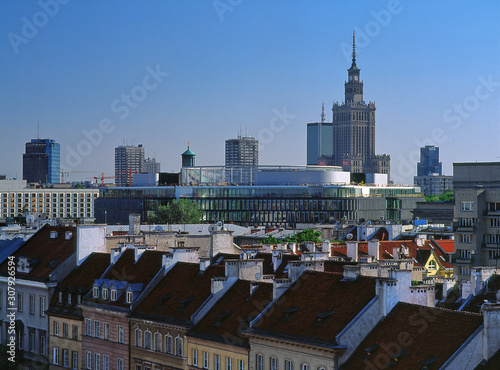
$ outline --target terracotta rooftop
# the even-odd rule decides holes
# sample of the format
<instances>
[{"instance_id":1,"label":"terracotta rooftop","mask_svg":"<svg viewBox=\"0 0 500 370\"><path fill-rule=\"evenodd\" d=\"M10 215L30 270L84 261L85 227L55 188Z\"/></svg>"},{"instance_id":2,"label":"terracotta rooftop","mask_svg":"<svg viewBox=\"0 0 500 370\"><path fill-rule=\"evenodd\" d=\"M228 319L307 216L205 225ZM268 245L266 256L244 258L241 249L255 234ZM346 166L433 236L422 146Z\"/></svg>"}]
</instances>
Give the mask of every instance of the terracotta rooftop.
<instances>
[{"instance_id":1,"label":"terracotta rooftop","mask_svg":"<svg viewBox=\"0 0 500 370\"><path fill-rule=\"evenodd\" d=\"M134 295L134 300L139 295L141 290L145 288L158 273L162 267L162 257L164 253L152 250L146 250L140 255L137 262L135 262L135 253L133 249L126 249L111 268L105 274L101 279L95 279L94 282L105 280L124 282L133 287ZM121 290L116 301L112 301L110 296L106 299L98 298L94 298L92 293L88 293L84 300L88 302L118 307L127 308L131 305L126 302L126 295Z\"/></svg>"},{"instance_id":2,"label":"terracotta rooftop","mask_svg":"<svg viewBox=\"0 0 500 370\"><path fill-rule=\"evenodd\" d=\"M133 312L131 316L147 318L186 325L189 325L191 316L211 294L211 277L223 277L226 269L222 266L210 266L201 274L199 264L179 262L177 262L149 293Z\"/></svg>"},{"instance_id":3,"label":"terracotta rooftop","mask_svg":"<svg viewBox=\"0 0 500 370\"><path fill-rule=\"evenodd\" d=\"M455 240L446 239L442 239L440 240L435 240L435 243L439 244L443 250L447 253L452 254L455 252L454 241Z\"/></svg>"},{"instance_id":4,"label":"terracotta rooftop","mask_svg":"<svg viewBox=\"0 0 500 370\"><path fill-rule=\"evenodd\" d=\"M361 343L349 359L341 368L346 370L350 369L377 368L381 366L385 368L408 369L421 369L425 365L433 369L439 369L483 323L483 319L481 315L415 305L399 302L391 311L366 337Z\"/></svg>"},{"instance_id":5,"label":"terracotta rooftop","mask_svg":"<svg viewBox=\"0 0 500 370\"><path fill-rule=\"evenodd\" d=\"M353 281L341 281L343 278L342 274L338 274L310 271L306 271L284 294L266 315L251 328L252 333L287 338L297 341L302 341L322 343L330 345L335 344L335 338L375 296L375 288L376 278L360 277Z\"/></svg>"},{"instance_id":6,"label":"terracotta rooftop","mask_svg":"<svg viewBox=\"0 0 500 370\"><path fill-rule=\"evenodd\" d=\"M54 226L46 225L37 232L12 254L17 258L22 257L28 257L28 263L34 268L28 273L16 272L16 278L22 278L32 280L50 280L50 274L72 255L76 252L76 227L58 226ZM4 261L0 266L0 275L7 275L7 265L8 261ZM72 232L71 239L66 239L66 232Z\"/></svg>"},{"instance_id":7,"label":"terracotta rooftop","mask_svg":"<svg viewBox=\"0 0 500 370\"><path fill-rule=\"evenodd\" d=\"M264 308L272 301L273 292L273 288L272 284L260 284L250 295L250 289L251 283L248 281L238 280L219 300L190 333L191 336L200 337L238 346L248 347L248 338L242 335L241 331L248 329L250 321L254 319L260 312Z\"/></svg>"},{"instance_id":8,"label":"terracotta rooftop","mask_svg":"<svg viewBox=\"0 0 500 370\"><path fill-rule=\"evenodd\" d=\"M90 290L95 279L99 279L108 267L110 262L110 255L106 253L98 253L94 252L88 256L82 264L71 272L57 287L49 305L50 308L49 313L73 316L80 316L81 310L74 310L77 303L76 295L81 295L82 299ZM59 292L63 292L63 301L59 304ZM68 294L72 294L71 304L68 304Z\"/></svg>"}]
</instances>

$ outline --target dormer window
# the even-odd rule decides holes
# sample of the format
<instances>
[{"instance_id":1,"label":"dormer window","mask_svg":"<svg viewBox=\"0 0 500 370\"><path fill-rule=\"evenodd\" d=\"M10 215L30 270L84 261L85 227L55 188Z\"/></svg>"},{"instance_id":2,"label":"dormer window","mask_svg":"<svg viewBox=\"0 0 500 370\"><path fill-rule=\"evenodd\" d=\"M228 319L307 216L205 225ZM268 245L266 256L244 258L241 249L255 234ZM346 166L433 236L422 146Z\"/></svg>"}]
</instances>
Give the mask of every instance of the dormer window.
<instances>
[{"instance_id":1,"label":"dormer window","mask_svg":"<svg viewBox=\"0 0 500 370\"><path fill-rule=\"evenodd\" d=\"M126 294L126 303L127 303L131 304L133 299L133 292L131 291L127 291Z\"/></svg>"},{"instance_id":2,"label":"dormer window","mask_svg":"<svg viewBox=\"0 0 500 370\"><path fill-rule=\"evenodd\" d=\"M282 314L281 321L284 322L289 321L289 320L291 317L299 308L298 306L293 306L287 309L283 310L282 309Z\"/></svg>"},{"instance_id":3,"label":"dormer window","mask_svg":"<svg viewBox=\"0 0 500 370\"><path fill-rule=\"evenodd\" d=\"M67 302L70 306L71 305L72 299L71 293L68 294Z\"/></svg>"},{"instance_id":4,"label":"dormer window","mask_svg":"<svg viewBox=\"0 0 500 370\"><path fill-rule=\"evenodd\" d=\"M73 234L71 231L66 231L65 234L65 238L66 240L70 240L72 238Z\"/></svg>"},{"instance_id":5,"label":"dormer window","mask_svg":"<svg viewBox=\"0 0 500 370\"><path fill-rule=\"evenodd\" d=\"M80 304L81 302L81 295L77 295L77 304Z\"/></svg>"},{"instance_id":6,"label":"dormer window","mask_svg":"<svg viewBox=\"0 0 500 370\"><path fill-rule=\"evenodd\" d=\"M61 303L62 303L63 298L63 294L64 293L60 292L58 294L58 302Z\"/></svg>"},{"instance_id":7,"label":"dormer window","mask_svg":"<svg viewBox=\"0 0 500 370\"><path fill-rule=\"evenodd\" d=\"M431 269L436 269L436 262L433 260L431 260L428 265L428 268Z\"/></svg>"},{"instance_id":8,"label":"dormer window","mask_svg":"<svg viewBox=\"0 0 500 370\"><path fill-rule=\"evenodd\" d=\"M99 296L99 289L98 287L94 287L93 290L93 298L98 298Z\"/></svg>"},{"instance_id":9,"label":"dormer window","mask_svg":"<svg viewBox=\"0 0 500 370\"><path fill-rule=\"evenodd\" d=\"M103 299L107 299L108 297L108 290L107 288L103 288L102 291L102 297Z\"/></svg>"},{"instance_id":10,"label":"dormer window","mask_svg":"<svg viewBox=\"0 0 500 370\"><path fill-rule=\"evenodd\" d=\"M58 234L58 232L56 231L51 231L50 234L50 238L53 239L57 238Z\"/></svg>"},{"instance_id":11,"label":"dormer window","mask_svg":"<svg viewBox=\"0 0 500 370\"><path fill-rule=\"evenodd\" d=\"M117 299L117 290L115 289L111 289L111 299L112 301L116 301Z\"/></svg>"}]
</instances>

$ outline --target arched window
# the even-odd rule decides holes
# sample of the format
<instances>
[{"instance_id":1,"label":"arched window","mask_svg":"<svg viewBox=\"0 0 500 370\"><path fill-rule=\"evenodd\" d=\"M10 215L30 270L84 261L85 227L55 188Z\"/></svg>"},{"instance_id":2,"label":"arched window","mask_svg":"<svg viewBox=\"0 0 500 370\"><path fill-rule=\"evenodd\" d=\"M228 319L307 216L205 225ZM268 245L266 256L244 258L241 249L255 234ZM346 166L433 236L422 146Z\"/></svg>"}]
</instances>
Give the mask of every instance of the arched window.
<instances>
[{"instance_id":1,"label":"arched window","mask_svg":"<svg viewBox=\"0 0 500 370\"><path fill-rule=\"evenodd\" d=\"M301 370L310 370L310 368L309 364L302 364L301 366Z\"/></svg>"},{"instance_id":2,"label":"arched window","mask_svg":"<svg viewBox=\"0 0 500 370\"><path fill-rule=\"evenodd\" d=\"M157 331L154 336L155 351L157 351L161 352L162 350L162 337L161 333Z\"/></svg>"},{"instance_id":3,"label":"arched window","mask_svg":"<svg viewBox=\"0 0 500 370\"><path fill-rule=\"evenodd\" d=\"M278 359L275 357L271 357L270 360L270 369L273 370L278 370Z\"/></svg>"},{"instance_id":4,"label":"arched window","mask_svg":"<svg viewBox=\"0 0 500 370\"><path fill-rule=\"evenodd\" d=\"M136 328L135 331L135 346L140 347L142 347L142 331L138 328Z\"/></svg>"},{"instance_id":5,"label":"arched window","mask_svg":"<svg viewBox=\"0 0 500 370\"><path fill-rule=\"evenodd\" d=\"M428 265L428 268L431 269L436 269L436 262L433 260L431 260Z\"/></svg>"},{"instance_id":6,"label":"arched window","mask_svg":"<svg viewBox=\"0 0 500 370\"><path fill-rule=\"evenodd\" d=\"M173 354L173 339L171 335L169 334L168 333L165 337L165 352L169 354Z\"/></svg>"},{"instance_id":7,"label":"arched window","mask_svg":"<svg viewBox=\"0 0 500 370\"><path fill-rule=\"evenodd\" d=\"M257 354L256 359L256 370L263 370L264 368L264 359L263 355L259 354Z\"/></svg>"},{"instance_id":8,"label":"arched window","mask_svg":"<svg viewBox=\"0 0 500 370\"><path fill-rule=\"evenodd\" d=\"M293 370L293 362L289 360L285 360L285 370Z\"/></svg>"},{"instance_id":9,"label":"arched window","mask_svg":"<svg viewBox=\"0 0 500 370\"><path fill-rule=\"evenodd\" d=\"M183 355L183 339L178 335L175 339L175 354L182 357Z\"/></svg>"},{"instance_id":10,"label":"arched window","mask_svg":"<svg viewBox=\"0 0 500 370\"><path fill-rule=\"evenodd\" d=\"M144 333L144 348L147 349L152 349L152 335L151 331L147 330Z\"/></svg>"}]
</instances>

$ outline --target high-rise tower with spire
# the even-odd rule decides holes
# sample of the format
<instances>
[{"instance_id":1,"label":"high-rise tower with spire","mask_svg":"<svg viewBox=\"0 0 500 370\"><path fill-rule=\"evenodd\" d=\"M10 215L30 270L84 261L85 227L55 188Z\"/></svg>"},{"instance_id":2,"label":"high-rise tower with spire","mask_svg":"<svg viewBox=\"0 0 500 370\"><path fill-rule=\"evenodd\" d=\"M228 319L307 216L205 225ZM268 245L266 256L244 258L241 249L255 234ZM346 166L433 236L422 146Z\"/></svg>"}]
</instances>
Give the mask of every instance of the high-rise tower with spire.
<instances>
[{"instance_id":1,"label":"high-rise tower with spire","mask_svg":"<svg viewBox=\"0 0 500 370\"><path fill-rule=\"evenodd\" d=\"M308 164L322 164L342 166L343 170L355 173L382 173L390 175L390 155L375 155L375 102L365 103L363 96L363 83L360 77L360 70L356 64L355 35L353 31L353 44L352 63L348 70L348 80L344 83L345 93L345 98L343 102L334 102L332 108L332 126L330 139L332 143L331 153L318 153L318 158L314 158L315 149L312 147L315 141L309 138L310 128L308 123Z\"/></svg>"}]
</instances>

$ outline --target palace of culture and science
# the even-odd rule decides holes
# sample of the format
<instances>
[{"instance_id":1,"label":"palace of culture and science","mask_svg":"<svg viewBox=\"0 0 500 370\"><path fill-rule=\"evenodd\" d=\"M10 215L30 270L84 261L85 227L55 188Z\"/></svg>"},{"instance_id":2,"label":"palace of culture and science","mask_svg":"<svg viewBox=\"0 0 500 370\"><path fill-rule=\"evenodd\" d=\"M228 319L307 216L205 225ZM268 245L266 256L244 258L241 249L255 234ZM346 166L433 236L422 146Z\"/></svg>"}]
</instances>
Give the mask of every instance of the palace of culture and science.
<instances>
[{"instance_id":1,"label":"palace of culture and science","mask_svg":"<svg viewBox=\"0 0 500 370\"><path fill-rule=\"evenodd\" d=\"M345 101L341 103L334 101L332 109L332 122L325 122L323 113L321 122L307 124L307 165L320 165L341 166L343 170L355 173L382 173L390 176L390 155L375 155L375 102L366 103L363 99L363 83L360 78L360 69L356 66L355 37L353 33L353 44L352 63L348 71L348 79L345 83Z\"/></svg>"}]
</instances>

